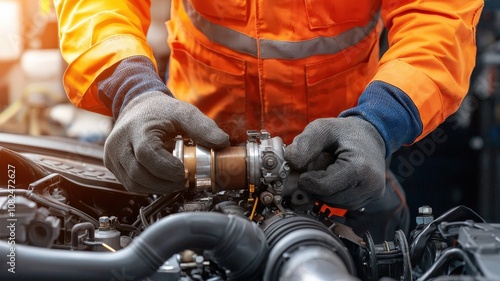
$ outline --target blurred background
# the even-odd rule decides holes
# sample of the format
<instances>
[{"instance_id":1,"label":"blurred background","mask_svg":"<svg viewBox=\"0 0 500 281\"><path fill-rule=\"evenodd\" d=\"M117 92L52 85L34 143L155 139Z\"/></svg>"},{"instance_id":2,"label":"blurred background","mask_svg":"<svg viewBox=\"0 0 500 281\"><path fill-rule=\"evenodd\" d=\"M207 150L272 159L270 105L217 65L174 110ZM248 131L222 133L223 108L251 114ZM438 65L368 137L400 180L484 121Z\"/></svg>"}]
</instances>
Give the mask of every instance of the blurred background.
<instances>
[{"instance_id":1,"label":"blurred background","mask_svg":"<svg viewBox=\"0 0 500 281\"><path fill-rule=\"evenodd\" d=\"M486 6L477 30L477 43L478 47L477 66L471 78L471 88L459 111L452 116L433 133L412 147L404 147L394 154L391 161L391 168L405 189L412 216L416 215L419 206L430 205L437 215L457 205L465 205L475 210L488 221L500 223L500 187L500 0L485 0ZM61 57L58 48L57 20L51 0L0 0L0 138L6 136L2 133L69 139L90 143L102 144L112 127L112 120L108 117L77 109L68 102L60 79L66 66ZM153 47L160 71L166 69L169 53L166 42L166 31L163 23L169 16L169 1L153 0L151 9L154 20L148 34L148 39Z\"/></svg>"}]
</instances>

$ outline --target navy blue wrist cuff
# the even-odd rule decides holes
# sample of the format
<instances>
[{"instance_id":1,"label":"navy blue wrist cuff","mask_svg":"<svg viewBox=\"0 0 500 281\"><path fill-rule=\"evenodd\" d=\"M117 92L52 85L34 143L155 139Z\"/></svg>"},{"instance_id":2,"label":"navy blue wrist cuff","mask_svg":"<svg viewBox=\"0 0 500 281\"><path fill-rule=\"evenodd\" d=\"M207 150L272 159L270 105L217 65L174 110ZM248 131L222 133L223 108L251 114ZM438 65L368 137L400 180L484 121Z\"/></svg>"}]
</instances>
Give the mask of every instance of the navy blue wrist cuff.
<instances>
[{"instance_id":1,"label":"navy blue wrist cuff","mask_svg":"<svg viewBox=\"0 0 500 281\"><path fill-rule=\"evenodd\" d=\"M388 157L397 150L404 144L411 144L421 134L423 127L418 110L411 99L400 89L384 82L380 81L375 81L369 84L361 96L356 107L347 110L341 113L339 117L355 116L363 119L374 125L385 141L386 149L386 157Z\"/></svg>"},{"instance_id":2,"label":"navy blue wrist cuff","mask_svg":"<svg viewBox=\"0 0 500 281\"><path fill-rule=\"evenodd\" d=\"M149 58L142 56L134 56L122 60L115 68L110 70L110 74L102 80L98 82L98 92L100 100L111 110L115 121L118 117L120 112L128 103L132 99L144 93L155 91L160 91L172 96L172 95L157 73L153 64Z\"/></svg>"}]
</instances>

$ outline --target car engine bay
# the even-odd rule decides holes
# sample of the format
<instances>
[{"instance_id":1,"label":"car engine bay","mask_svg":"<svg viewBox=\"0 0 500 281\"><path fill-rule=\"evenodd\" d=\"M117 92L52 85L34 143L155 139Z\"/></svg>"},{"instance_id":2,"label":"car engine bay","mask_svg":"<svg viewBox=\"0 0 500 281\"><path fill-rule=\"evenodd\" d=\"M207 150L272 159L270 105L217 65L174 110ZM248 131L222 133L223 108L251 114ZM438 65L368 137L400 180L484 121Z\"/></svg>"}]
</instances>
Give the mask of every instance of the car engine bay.
<instances>
[{"instance_id":1,"label":"car engine bay","mask_svg":"<svg viewBox=\"0 0 500 281\"><path fill-rule=\"evenodd\" d=\"M464 206L458 206L435 218L429 205L422 207L417 218L418 225L407 235L402 231L395 231L393 240L375 244L369 232L360 237L344 224L344 220L297 188L298 171L293 171L284 159L284 145L280 137L271 137L267 131L249 131L246 144L215 151L197 145L179 136L166 146L185 164L185 189L171 194L141 194L129 192L102 163L102 147L57 139L46 139L0 133L0 163L4 170L0 172L0 279L7 280L318 280L500 280L500 223L488 223L472 210ZM314 169L320 169L330 160L327 155L314 164Z\"/></svg>"}]
</instances>

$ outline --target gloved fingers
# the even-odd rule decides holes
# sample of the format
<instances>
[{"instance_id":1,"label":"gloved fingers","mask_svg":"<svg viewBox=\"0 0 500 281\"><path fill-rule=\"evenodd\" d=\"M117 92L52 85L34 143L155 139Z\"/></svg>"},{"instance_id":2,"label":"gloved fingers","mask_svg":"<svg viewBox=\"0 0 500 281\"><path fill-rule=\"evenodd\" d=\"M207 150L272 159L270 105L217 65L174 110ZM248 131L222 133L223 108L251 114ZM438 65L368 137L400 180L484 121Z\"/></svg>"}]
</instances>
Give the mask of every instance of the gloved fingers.
<instances>
[{"instance_id":1,"label":"gloved fingers","mask_svg":"<svg viewBox=\"0 0 500 281\"><path fill-rule=\"evenodd\" d=\"M164 148L164 144L161 137L165 133L158 130L151 130L147 133L143 132L135 132L137 137L133 137L127 141L127 138L133 134L116 127L105 143L104 152L104 163L125 186L128 190L137 189L144 189L141 185L150 188L156 188L160 185L174 185L183 184L184 180L184 167L181 161L172 155ZM136 184L141 181L140 185Z\"/></svg>"},{"instance_id":2,"label":"gloved fingers","mask_svg":"<svg viewBox=\"0 0 500 281\"><path fill-rule=\"evenodd\" d=\"M141 167L138 167L133 174L129 174L124 166L119 163L114 170L118 173L122 175L121 180L122 184L127 187L128 191L140 193L159 194L164 194L169 193L180 190L184 189L184 182L173 182L162 179L156 178L149 173L148 171Z\"/></svg>"},{"instance_id":3,"label":"gloved fingers","mask_svg":"<svg viewBox=\"0 0 500 281\"><path fill-rule=\"evenodd\" d=\"M357 180L352 170L346 169L342 171L338 170L332 172L334 165L330 165L326 170L309 171L302 173L299 177L298 185L300 189L309 193L322 196L331 196L345 189L356 187L358 184Z\"/></svg>"},{"instance_id":4,"label":"gloved fingers","mask_svg":"<svg viewBox=\"0 0 500 281\"><path fill-rule=\"evenodd\" d=\"M333 195L328 197L320 197L321 200L327 203L333 207L341 208L348 210L359 210L366 206L370 202L377 197L368 196L364 196L363 194L358 193L359 189L357 190L351 190L347 189L349 190L344 190L340 191Z\"/></svg>"},{"instance_id":5,"label":"gloved fingers","mask_svg":"<svg viewBox=\"0 0 500 281\"><path fill-rule=\"evenodd\" d=\"M209 148L218 149L226 147L230 145L229 140L229 136L223 130L219 128L215 122L204 114L197 108L193 105L182 102L182 106L178 107L178 114L175 114L176 125L183 131L196 143Z\"/></svg>"},{"instance_id":6,"label":"gloved fingers","mask_svg":"<svg viewBox=\"0 0 500 281\"><path fill-rule=\"evenodd\" d=\"M166 150L164 142L161 138L152 136L149 133L149 139L135 144L132 148L133 150L130 155L132 161L124 161L122 164L129 173L128 174L134 178L147 177L152 177L170 182L182 182L184 179L184 166L182 162L168 151ZM137 176L133 174L137 172Z\"/></svg>"},{"instance_id":7,"label":"gloved fingers","mask_svg":"<svg viewBox=\"0 0 500 281\"><path fill-rule=\"evenodd\" d=\"M330 146L331 137L325 136L325 127L320 125L320 121L316 120L308 124L302 133L296 136L291 144L285 147L285 158L294 169L302 170L311 162L319 156L321 152Z\"/></svg>"},{"instance_id":8,"label":"gloved fingers","mask_svg":"<svg viewBox=\"0 0 500 281\"><path fill-rule=\"evenodd\" d=\"M329 166L326 170L306 172L300 175L298 184L300 189L314 195L318 195L322 200L335 206L350 209L358 209L364 206L368 202L381 196L380 191L383 193L385 184L384 172L380 173L377 167L371 167L371 165L357 165L344 159L338 159L335 163Z\"/></svg>"}]
</instances>

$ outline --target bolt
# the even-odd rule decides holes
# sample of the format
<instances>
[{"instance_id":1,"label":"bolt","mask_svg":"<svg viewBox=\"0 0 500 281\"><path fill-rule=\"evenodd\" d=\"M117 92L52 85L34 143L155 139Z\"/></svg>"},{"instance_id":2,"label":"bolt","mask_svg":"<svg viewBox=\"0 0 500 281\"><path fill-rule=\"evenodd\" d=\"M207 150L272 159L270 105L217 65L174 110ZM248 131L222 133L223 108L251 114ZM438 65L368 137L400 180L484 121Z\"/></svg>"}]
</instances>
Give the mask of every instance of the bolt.
<instances>
[{"instance_id":1,"label":"bolt","mask_svg":"<svg viewBox=\"0 0 500 281\"><path fill-rule=\"evenodd\" d=\"M424 205L418 208L419 215L416 217L416 221L417 225L425 225L431 223L433 220L432 209L431 207L427 205Z\"/></svg>"},{"instance_id":2,"label":"bolt","mask_svg":"<svg viewBox=\"0 0 500 281\"><path fill-rule=\"evenodd\" d=\"M198 255L195 257L195 261L198 265L199 264L203 263L204 259L204 257L200 255Z\"/></svg>"},{"instance_id":3,"label":"bolt","mask_svg":"<svg viewBox=\"0 0 500 281\"><path fill-rule=\"evenodd\" d=\"M432 208L430 206L426 205L419 207L418 212L419 210L419 214L426 215L432 215Z\"/></svg>"},{"instance_id":4,"label":"bolt","mask_svg":"<svg viewBox=\"0 0 500 281\"><path fill-rule=\"evenodd\" d=\"M433 220L433 216L417 216L416 219L416 224L419 225L426 225L432 222Z\"/></svg>"},{"instance_id":5,"label":"bolt","mask_svg":"<svg viewBox=\"0 0 500 281\"><path fill-rule=\"evenodd\" d=\"M272 169L276 167L277 163L276 159L273 155L269 155L269 154L265 156L264 157L263 159L264 167L268 169Z\"/></svg>"},{"instance_id":6,"label":"bolt","mask_svg":"<svg viewBox=\"0 0 500 281\"><path fill-rule=\"evenodd\" d=\"M268 205L272 203L273 201L273 194L272 194L269 192L266 191L262 193L260 197L262 202L264 205Z\"/></svg>"},{"instance_id":7,"label":"bolt","mask_svg":"<svg viewBox=\"0 0 500 281\"><path fill-rule=\"evenodd\" d=\"M99 216L99 230L109 230L110 226L109 224L110 220L109 217L105 216L101 216L100 218Z\"/></svg>"}]
</instances>

